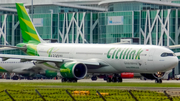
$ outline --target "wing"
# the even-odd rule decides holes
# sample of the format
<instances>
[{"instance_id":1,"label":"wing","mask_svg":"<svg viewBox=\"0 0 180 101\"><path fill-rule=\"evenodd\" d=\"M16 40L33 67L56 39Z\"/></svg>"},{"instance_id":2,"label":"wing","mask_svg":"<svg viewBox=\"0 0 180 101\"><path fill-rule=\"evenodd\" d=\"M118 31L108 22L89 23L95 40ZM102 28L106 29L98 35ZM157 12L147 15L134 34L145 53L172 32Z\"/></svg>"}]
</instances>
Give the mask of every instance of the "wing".
<instances>
[{"instance_id":1,"label":"wing","mask_svg":"<svg viewBox=\"0 0 180 101\"><path fill-rule=\"evenodd\" d=\"M170 49L173 50L171 49L176 49L180 48L180 45L174 45L166 47ZM176 56L180 56L180 52L176 52L175 54Z\"/></svg>"},{"instance_id":2,"label":"wing","mask_svg":"<svg viewBox=\"0 0 180 101\"><path fill-rule=\"evenodd\" d=\"M0 59L1 57L3 61L7 60L8 59L21 59L21 62L30 61L35 61L41 63L45 62L49 62L60 63L73 62L73 61L82 63L86 65L88 65L86 66L90 69L91 67L91 69L96 68L98 68L109 65L104 62L96 59L89 59L85 60L77 59L61 58L48 57L40 56L35 56L19 55L14 55L4 54L0 54Z\"/></svg>"},{"instance_id":3,"label":"wing","mask_svg":"<svg viewBox=\"0 0 180 101\"><path fill-rule=\"evenodd\" d=\"M29 67L17 68L12 70L12 72L17 73L26 73L29 72L27 73L33 72L37 73L41 71L43 71L43 69L39 67L33 65Z\"/></svg>"}]
</instances>

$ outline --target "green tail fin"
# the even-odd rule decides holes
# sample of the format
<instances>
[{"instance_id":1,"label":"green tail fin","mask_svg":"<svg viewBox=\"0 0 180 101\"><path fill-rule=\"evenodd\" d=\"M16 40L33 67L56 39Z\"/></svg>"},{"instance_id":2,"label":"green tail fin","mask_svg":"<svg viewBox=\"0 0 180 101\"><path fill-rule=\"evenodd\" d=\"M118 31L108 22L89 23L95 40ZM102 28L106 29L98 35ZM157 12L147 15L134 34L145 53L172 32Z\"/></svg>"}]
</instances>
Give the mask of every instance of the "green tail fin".
<instances>
[{"instance_id":1,"label":"green tail fin","mask_svg":"<svg viewBox=\"0 0 180 101\"><path fill-rule=\"evenodd\" d=\"M16 7L17 11L20 24L21 31L23 39L23 42L26 43L33 41L33 42L38 43L44 42L39 35L34 26L25 8L23 3L16 3Z\"/></svg>"}]
</instances>

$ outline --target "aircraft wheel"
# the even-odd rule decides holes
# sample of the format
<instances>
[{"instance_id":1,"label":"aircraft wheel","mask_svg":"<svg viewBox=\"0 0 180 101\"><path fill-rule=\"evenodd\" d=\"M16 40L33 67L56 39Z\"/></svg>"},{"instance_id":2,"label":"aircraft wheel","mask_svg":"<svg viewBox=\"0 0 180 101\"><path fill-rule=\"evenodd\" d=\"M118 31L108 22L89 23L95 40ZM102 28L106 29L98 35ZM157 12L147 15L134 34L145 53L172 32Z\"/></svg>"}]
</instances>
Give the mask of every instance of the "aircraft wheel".
<instances>
[{"instance_id":1,"label":"aircraft wheel","mask_svg":"<svg viewBox=\"0 0 180 101\"><path fill-rule=\"evenodd\" d=\"M106 80L107 82L108 76L107 75L103 78L105 82Z\"/></svg>"},{"instance_id":2,"label":"aircraft wheel","mask_svg":"<svg viewBox=\"0 0 180 101\"><path fill-rule=\"evenodd\" d=\"M112 80L112 82L117 82L117 77L113 77Z\"/></svg>"},{"instance_id":3,"label":"aircraft wheel","mask_svg":"<svg viewBox=\"0 0 180 101\"><path fill-rule=\"evenodd\" d=\"M155 83L162 83L162 79L155 79Z\"/></svg>"},{"instance_id":4,"label":"aircraft wheel","mask_svg":"<svg viewBox=\"0 0 180 101\"><path fill-rule=\"evenodd\" d=\"M33 80L33 77L29 77L26 79L30 80Z\"/></svg>"},{"instance_id":5,"label":"aircraft wheel","mask_svg":"<svg viewBox=\"0 0 180 101\"><path fill-rule=\"evenodd\" d=\"M73 79L72 82L75 82L73 83L77 82L77 79Z\"/></svg>"},{"instance_id":6,"label":"aircraft wheel","mask_svg":"<svg viewBox=\"0 0 180 101\"><path fill-rule=\"evenodd\" d=\"M122 82L122 78L120 77L118 77L117 80L118 82Z\"/></svg>"},{"instance_id":7,"label":"aircraft wheel","mask_svg":"<svg viewBox=\"0 0 180 101\"><path fill-rule=\"evenodd\" d=\"M97 77L96 76L92 76L91 79L92 81L96 81L97 79Z\"/></svg>"},{"instance_id":8,"label":"aircraft wheel","mask_svg":"<svg viewBox=\"0 0 180 101\"><path fill-rule=\"evenodd\" d=\"M107 82L111 82L112 81L110 77L108 77L107 80Z\"/></svg>"},{"instance_id":9,"label":"aircraft wheel","mask_svg":"<svg viewBox=\"0 0 180 101\"><path fill-rule=\"evenodd\" d=\"M18 76L13 76L13 80L18 80Z\"/></svg>"},{"instance_id":10,"label":"aircraft wheel","mask_svg":"<svg viewBox=\"0 0 180 101\"><path fill-rule=\"evenodd\" d=\"M73 82L73 79L68 79L67 82Z\"/></svg>"},{"instance_id":11,"label":"aircraft wheel","mask_svg":"<svg viewBox=\"0 0 180 101\"><path fill-rule=\"evenodd\" d=\"M66 78L62 78L61 81L62 82L66 82L68 80Z\"/></svg>"}]
</instances>

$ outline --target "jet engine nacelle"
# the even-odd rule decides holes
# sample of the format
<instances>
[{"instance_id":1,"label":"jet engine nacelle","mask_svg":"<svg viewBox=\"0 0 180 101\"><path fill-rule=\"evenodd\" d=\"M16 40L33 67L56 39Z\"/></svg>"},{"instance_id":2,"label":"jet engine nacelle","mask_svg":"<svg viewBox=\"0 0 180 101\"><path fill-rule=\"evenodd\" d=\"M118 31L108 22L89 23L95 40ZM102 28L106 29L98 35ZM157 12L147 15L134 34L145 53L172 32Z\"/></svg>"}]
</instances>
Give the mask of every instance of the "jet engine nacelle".
<instances>
[{"instance_id":1,"label":"jet engine nacelle","mask_svg":"<svg viewBox=\"0 0 180 101\"><path fill-rule=\"evenodd\" d=\"M72 78L81 79L85 77L87 73L87 69L86 65L82 64L84 63L71 62L67 62L65 63L62 65L61 65L60 69L60 73L63 78L74 79Z\"/></svg>"},{"instance_id":2,"label":"jet engine nacelle","mask_svg":"<svg viewBox=\"0 0 180 101\"><path fill-rule=\"evenodd\" d=\"M57 76L57 72L55 71L47 70L43 73L40 73L40 74L45 76L48 77L56 77Z\"/></svg>"}]
</instances>

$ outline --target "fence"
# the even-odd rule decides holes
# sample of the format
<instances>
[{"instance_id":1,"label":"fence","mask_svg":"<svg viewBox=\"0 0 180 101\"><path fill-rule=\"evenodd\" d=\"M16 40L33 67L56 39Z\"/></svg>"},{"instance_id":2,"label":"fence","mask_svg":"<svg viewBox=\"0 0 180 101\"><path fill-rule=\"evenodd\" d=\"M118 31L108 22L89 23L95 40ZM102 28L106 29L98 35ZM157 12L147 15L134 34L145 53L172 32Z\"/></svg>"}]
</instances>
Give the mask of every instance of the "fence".
<instances>
[{"instance_id":1,"label":"fence","mask_svg":"<svg viewBox=\"0 0 180 101\"><path fill-rule=\"evenodd\" d=\"M115 89L109 90L104 90L98 89L100 90L90 89L27 89L25 90L6 90L0 91L0 101L180 101L180 91L178 92L169 92L165 91L161 92L156 91L138 90L113 90ZM173 96L171 95L169 95L169 93L173 94Z\"/></svg>"}]
</instances>

